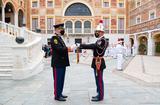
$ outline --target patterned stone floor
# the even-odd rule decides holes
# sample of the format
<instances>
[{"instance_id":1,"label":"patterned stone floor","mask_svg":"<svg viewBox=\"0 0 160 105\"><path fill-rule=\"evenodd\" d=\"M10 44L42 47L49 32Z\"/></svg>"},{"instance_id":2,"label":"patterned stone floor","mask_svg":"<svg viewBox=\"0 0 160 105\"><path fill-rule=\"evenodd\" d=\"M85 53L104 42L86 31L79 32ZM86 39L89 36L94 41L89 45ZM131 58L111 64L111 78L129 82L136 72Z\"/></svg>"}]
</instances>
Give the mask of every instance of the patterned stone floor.
<instances>
[{"instance_id":1,"label":"patterned stone floor","mask_svg":"<svg viewBox=\"0 0 160 105\"><path fill-rule=\"evenodd\" d=\"M64 94L69 96L66 102L58 102L54 100L53 93L53 89L52 70L50 67L49 59L48 59L43 63L45 63L45 67L43 71L37 75L32 77L31 78L19 81L11 80L0 80L0 105L160 105L160 87L152 86L148 86L144 84L140 84L131 80L132 79L125 78L124 76L118 75L110 70L113 69L115 65L115 61L114 59L108 60L106 62L108 66L104 73L105 98L102 102L90 102L91 96L96 95L95 83L94 78L93 71L90 67L89 65L71 63L71 66L67 68L65 86L64 90Z\"/></svg>"}]
</instances>

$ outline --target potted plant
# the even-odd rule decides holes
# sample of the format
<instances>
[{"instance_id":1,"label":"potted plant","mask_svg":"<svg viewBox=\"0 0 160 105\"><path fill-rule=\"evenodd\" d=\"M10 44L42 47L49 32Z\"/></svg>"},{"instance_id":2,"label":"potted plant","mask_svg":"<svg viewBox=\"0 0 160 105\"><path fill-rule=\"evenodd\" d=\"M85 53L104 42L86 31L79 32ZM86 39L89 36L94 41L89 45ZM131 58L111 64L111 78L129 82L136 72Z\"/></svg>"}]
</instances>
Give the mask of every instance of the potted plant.
<instances>
[{"instance_id":1,"label":"potted plant","mask_svg":"<svg viewBox=\"0 0 160 105\"><path fill-rule=\"evenodd\" d=\"M138 49L139 53L139 54L143 55L146 54L147 48L145 44L140 44Z\"/></svg>"}]
</instances>

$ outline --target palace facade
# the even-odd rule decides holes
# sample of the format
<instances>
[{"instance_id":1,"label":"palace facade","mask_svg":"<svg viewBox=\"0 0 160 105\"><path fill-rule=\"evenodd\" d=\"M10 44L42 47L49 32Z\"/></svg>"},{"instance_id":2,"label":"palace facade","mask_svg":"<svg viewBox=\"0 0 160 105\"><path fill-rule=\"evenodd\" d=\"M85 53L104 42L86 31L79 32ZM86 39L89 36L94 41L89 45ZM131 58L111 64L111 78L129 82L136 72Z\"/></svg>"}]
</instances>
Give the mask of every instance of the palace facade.
<instances>
[{"instance_id":1,"label":"palace facade","mask_svg":"<svg viewBox=\"0 0 160 105\"><path fill-rule=\"evenodd\" d=\"M37 27L41 29L41 33L47 35L49 38L51 33L52 35L54 31L53 28L53 24L64 23L65 23L66 32L69 37L65 40L69 43L81 42L85 43L87 42L91 42L94 40L93 36L94 30L97 25L99 22L99 20L103 19L105 28L105 33L109 35L111 34L115 36L118 34L124 36L126 32L126 0L78 0L80 1L74 0L29 0L28 3L28 7L27 11L30 12L27 16L28 21L27 25L31 30L35 31Z\"/></svg>"},{"instance_id":2,"label":"palace facade","mask_svg":"<svg viewBox=\"0 0 160 105\"><path fill-rule=\"evenodd\" d=\"M128 28L127 26L128 33L130 37L130 41L136 48L136 52L137 54L154 55L159 55L160 53L160 0L130 0L128 3Z\"/></svg>"},{"instance_id":3,"label":"palace facade","mask_svg":"<svg viewBox=\"0 0 160 105\"><path fill-rule=\"evenodd\" d=\"M94 41L94 29L102 18L105 28L105 37L109 39L110 44L116 43L118 38L123 38L124 40L129 46L134 48L137 54L155 55L159 55L160 37L160 0L78 0L80 1L74 0L0 0L1 4L0 13L0 20L4 22L10 23L20 27L25 23L27 28L33 31L40 29L42 34L44 38L44 43L47 43L47 38L48 40L54 34L53 25L60 23L64 23L67 35L65 39L68 44L71 44L76 42L85 43L89 43Z\"/></svg>"}]
</instances>

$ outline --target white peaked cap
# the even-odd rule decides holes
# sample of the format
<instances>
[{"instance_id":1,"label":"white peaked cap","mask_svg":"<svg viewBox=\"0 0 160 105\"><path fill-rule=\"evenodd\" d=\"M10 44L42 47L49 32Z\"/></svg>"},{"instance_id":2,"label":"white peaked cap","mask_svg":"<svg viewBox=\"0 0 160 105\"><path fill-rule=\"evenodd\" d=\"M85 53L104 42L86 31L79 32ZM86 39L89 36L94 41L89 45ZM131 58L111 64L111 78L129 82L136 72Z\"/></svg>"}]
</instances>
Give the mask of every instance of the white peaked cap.
<instances>
[{"instance_id":1,"label":"white peaked cap","mask_svg":"<svg viewBox=\"0 0 160 105\"><path fill-rule=\"evenodd\" d=\"M104 31L103 20L100 20L99 23L96 28L97 31Z\"/></svg>"}]
</instances>

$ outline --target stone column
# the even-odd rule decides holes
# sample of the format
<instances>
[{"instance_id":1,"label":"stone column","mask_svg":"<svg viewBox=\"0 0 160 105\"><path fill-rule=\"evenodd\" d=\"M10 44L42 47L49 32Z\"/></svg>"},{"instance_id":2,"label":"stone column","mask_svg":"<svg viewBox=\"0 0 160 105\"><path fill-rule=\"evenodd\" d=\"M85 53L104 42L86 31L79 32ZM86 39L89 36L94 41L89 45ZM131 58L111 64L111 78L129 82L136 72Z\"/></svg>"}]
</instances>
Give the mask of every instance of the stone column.
<instances>
[{"instance_id":1,"label":"stone column","mask_svg":"<svg viewBox=\"0 0 160 105\"><path fill-rule=\"evenodd\" d=\"M26 27L26 19L24 14L23 16L23 23L22 21L23 27Z\"/></svg>"},{"instance_id":2,"label":"stone column","mask_svg":"<svg viewBox=\"0 0 160 105\"><path fill-rule=\"evenodd\" d=\"M81 28L81 33L84 34L84 29L85 31L84 26L84 22L82 22L82 28L81 26L82 30Z\"/></svg>"},{"instance_id":3,"label":"stone column","mask_svg":"<svg viewBox=\"0 0 160 105\"><path fill-rule=\"evenodd\" d=\"M17 26L18 26L18 13L16 11L14 14L14 25Z\"/></svg>"},{"instance_id":4,"label":"stone column","mask_svg":"<svg viewBox=\"0 0 160 105\"><path fill-rule=\"evenodd\" d=\"M151 32L148 32L148 42L147 55L153 55L153 40L151 34Z\"/></svg>"},{"instance_id":5,"label":"stone column","mask_svg":"<svg viewBox=\"0 0 160 105\"><path fill-rule=\"evenodd\" d=\"M75 20L72 25L72 33L75 34Z\"/></svg>"},{"instance_id":6,"label":"stone column","mask_svg":"<svg viewBox=\"0 0 160 105\"><path fill-rule=\"evenodd\" d=\"M5 22L5 8L3 4L2 7L2 22Z\"/></svg>"},{"instance_id":7,"label":"stone column","mask_svg":"<svg viewBox=\"0 0 160 105\"><path fill-rule=\"evenodd\" d=\"M134 34L134 52L136 56L138 53L138 45L137 36L138 35Z\"/></svg>"}]
</instances>

